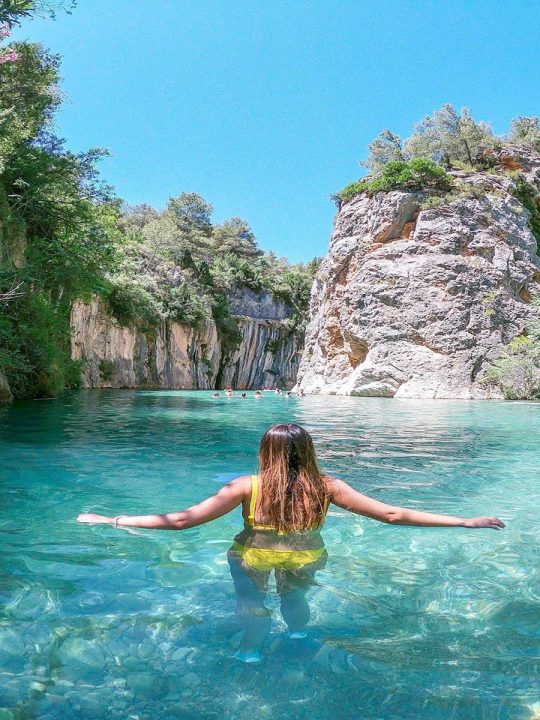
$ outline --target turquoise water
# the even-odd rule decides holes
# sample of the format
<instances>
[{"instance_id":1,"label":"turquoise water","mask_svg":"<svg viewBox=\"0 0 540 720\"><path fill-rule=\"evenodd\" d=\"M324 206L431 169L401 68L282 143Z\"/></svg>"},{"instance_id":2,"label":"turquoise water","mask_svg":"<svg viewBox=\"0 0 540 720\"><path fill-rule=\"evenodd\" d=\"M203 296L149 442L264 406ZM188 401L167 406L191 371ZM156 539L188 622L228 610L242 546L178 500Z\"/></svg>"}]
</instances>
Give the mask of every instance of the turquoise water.
<instances>
[{"instance_id":1,"label":"turquoise water","mask_svg":"<svg viewBox=\"0 0 540 720\"><path fill-rule=\"evenodd\" d=\"M540 719L540 583L538 547L540 404L401 400L323 397L214 400L205 392L89 391L58 400L25 402L0 411L0 604L0 719L125 718L248 720L253 718L369 720L489 720ZM225 554L241 524L240 510L205 526L180 533L80 525L73 520L80 511L110 514L176 510L198 501L233 476L255 471L258 440L270 423L295 420L312 432L324 467L362 491L390 503L461 515L496 514L507 523L506 531L391 527L332 508L323 532L330 559L309 596L313 615L307 640L288 641L275 594L268 595L274 622L261 665L245 665L232 658L239 640L234 591Z\"/></svg>"}]
</instances>

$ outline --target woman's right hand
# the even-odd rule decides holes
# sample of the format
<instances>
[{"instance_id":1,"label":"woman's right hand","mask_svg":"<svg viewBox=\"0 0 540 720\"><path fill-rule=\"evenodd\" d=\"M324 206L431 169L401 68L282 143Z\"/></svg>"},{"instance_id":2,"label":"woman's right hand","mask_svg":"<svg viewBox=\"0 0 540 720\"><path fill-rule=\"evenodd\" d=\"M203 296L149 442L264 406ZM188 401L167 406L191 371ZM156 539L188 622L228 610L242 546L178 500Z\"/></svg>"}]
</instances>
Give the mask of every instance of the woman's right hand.
<instances>
[{"instance_id":1,"label":"woman's right hand","mask_svg":"<svg viewBox=\"0 0 540 720\"><path fill-rule=\"evenodd\" d=\"M496 517L475 517L471 518L468 518L465 520L464 527L471 528L489 528L498 530L505 528L505 523Z\"/></svg>"}]
</instances>

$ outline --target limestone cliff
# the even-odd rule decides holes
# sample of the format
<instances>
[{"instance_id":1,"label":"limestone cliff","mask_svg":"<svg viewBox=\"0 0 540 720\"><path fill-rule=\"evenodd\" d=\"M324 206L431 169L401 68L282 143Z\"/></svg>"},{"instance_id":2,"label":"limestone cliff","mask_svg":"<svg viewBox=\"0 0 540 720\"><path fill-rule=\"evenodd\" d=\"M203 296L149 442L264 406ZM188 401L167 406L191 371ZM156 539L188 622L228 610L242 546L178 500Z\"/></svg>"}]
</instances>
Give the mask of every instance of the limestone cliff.
<instances>
[{"instance_id":1,"label":"limestone cliff","mask_svg":"<svg viewBox=\"0 0 540 720\"><path fill-rule=\"evenodd\" d=\"M515 196L516 181L505 170L520 170L535 189L540 189L540 157L524 148L507 146L496 156L497 166L492 172L452 172L461 190L430 210L420 208L427 194L396 191L369 196L363 193L343 205L338 212L329 250L314 283L303 357L300 365L298 387L316 393L431 398L479 398L500 397L499 392L484 382L485 370L510 340L520 333L531 314L530 297L539 291L540 272L535 239L529 224L530 213Z\"/></svg>"},{"instance_id":2,"label":"limestone cliff","mask_svg":"<svg viewBox=\"0 0 540 720\"><path fill-rule=\"evenodd\" d=\"M74 304L71 317L72 358L82 361L83 387L201 389L232 386L239 389L263 387L292 387L296 378L299 356L298 337L290 332L285 308L265 294L257 297L249 293L245 298L239 296L232 302L241 336L241 343L230 357L224 354L215 324L208 320L197 329L177 323L163 323L153 336L147 336L136 327L124 327L108 314L100 301Z\"/></svg>"}]
</instances>

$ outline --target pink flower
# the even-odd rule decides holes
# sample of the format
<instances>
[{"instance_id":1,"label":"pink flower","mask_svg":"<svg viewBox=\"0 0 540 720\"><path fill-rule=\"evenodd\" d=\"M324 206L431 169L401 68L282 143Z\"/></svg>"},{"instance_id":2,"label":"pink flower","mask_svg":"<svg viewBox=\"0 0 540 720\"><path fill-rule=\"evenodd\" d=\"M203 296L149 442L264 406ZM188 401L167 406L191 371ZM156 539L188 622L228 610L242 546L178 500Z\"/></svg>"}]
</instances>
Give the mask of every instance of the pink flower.
<instances>
[{"instance_id":1,"label":"pink flower","mask_svg":"<svg viewBox=\"0 0 540 720\"><path fill-rule=\"evenodd\" d=\"M3 64L9 62L13 62L17 60L18 58L16 51L12 50L7 51L9 52L2 54L4 55L0 55L0 64Z\"/></svg>"},{"instance_id":2,"label":"pink flower","mask_svg":"<svg viewBox=\"0 0 540 720\"><path fill-rule=\"evenodd\" d=\"M5 38L10 36L10 31L7 25L3 25L1 26L0 27L0 39Z\"/></svg>"}]
</instances>

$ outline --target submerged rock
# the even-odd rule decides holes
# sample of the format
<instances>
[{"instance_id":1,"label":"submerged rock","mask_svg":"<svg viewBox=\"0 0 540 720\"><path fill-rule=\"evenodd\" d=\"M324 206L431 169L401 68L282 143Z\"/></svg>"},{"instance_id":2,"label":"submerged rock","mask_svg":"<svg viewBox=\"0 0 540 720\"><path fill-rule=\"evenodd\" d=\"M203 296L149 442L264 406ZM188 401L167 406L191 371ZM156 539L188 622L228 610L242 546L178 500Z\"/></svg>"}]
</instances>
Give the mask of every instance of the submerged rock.
<instances>
[{"instance_id":1,"label":"submerged rock","mask_svg":"<svg viewBox=\"0 0 540 720\"><path fill-rule=\"evenodd\" d=\"M101 684L107 668L107 661L111 659L105 647L98 640L88 640L83 638L73 637L64 641L58 652L58 658L61 664L60 678L80 682L88 682L92 684Z\"/></svg>"},{"instance_id":2,"label":"submerged rock","mask_svg":"<svg viewBox=\"0 0 540 720\"><path fill-rule=\"evenodd\" d=\"M136 696L156 699L166 695L168 689L167 684L162 676L151 672L144 671L142 672L132 672L126 677L128 686Z\"/></svg>"},{"instance_id":3,"label":"submerged rock","mask_svg":"<svg viewBox=\"0 0 540 720\"><path fill-rule=\"evenodd\" d=\"M463 191L437 207L420 209L426 194L396 191L373 195L361 194L343 205L337 216L328 255L321 265L312 290L311 313L297 387L312 393L411 398L481 398L500 397L499 391L483 383L487 368L532 317L531 297L540 290L540 267L535 238L529 225L529 213L514 195L515 182L500 169L502 174L454 172ZM540 157L523 148L505 148L503 167L510 153L531 183L540 189Z\"/></svg>"}]
</instances>

